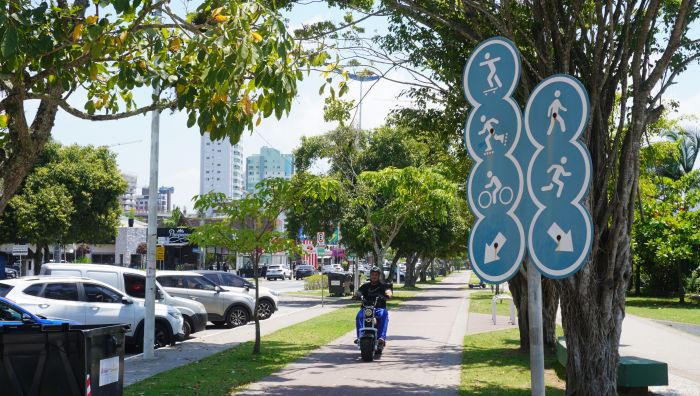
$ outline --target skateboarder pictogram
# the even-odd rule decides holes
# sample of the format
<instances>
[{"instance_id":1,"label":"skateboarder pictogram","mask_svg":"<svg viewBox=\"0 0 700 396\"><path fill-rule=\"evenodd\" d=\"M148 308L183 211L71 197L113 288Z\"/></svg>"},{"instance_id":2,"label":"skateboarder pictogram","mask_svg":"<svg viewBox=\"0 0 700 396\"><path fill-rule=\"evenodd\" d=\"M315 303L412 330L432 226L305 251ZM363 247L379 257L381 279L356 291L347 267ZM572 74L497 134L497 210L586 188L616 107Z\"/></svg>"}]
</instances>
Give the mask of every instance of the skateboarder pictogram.
<instances>
[{"instance_id":1,"label":"skateboarder pictogram","mask_svg":"<svg viewBox=\"0 0 700 396\"><path fill-rule=\"evenodd\" d=\"M485 154L489 155L493 153L493 149L491 143L492 138L497 141L501 143L505 146L507 143L508 134L497 134L495 130L494 125L499 125L499 120L495 118L491 118L487 120L486 115L481 115L480 120L483 124L482 129L478 133L479 137L480 136L485 134L485 141L486 147Z\"/></svg>"},{"instance_id":2,"label":"skateboarder pictogram","mask_svg":"<svg viewBox=\"0 0 700 396\"><path fill-rule=\"evenodd\" d=\"M560 111L567 111L567 108L564 107L559 99L561 92L557 89L554 94L555 98L548 108L548 112L547 116L551 118L550 124L547 132L547 136L551 135L552 132L556 121L559 125L561 132L566 132L566 127L564 119L561 115Z\"/></svg>"},{"instance_id":3,"label":"skateboarder pictogram","mask_svg":"<svg viewBox=\"0 0 700 396\"><path fill-rule=\"evenodd\" d=\"M563 156L560 160L560 164L554 164L549 167L547 171L548 174L553 172L551 182L547 185L541 187L541 191L545 192L553 190L554 186L557 185L557 198L560 198L565 183L560 180L560 177L567 177L572 175L571 173L566 171L562 165L567 164L567 157Z\"/></svg>"},{"instance_id":4,"label":"skateboarder pictogram","mask_svg":"<svg viewBox=\"0 0 700 396\"><path fill-rule=\"evenodd\" d=\"M478 64L481 66L485 66L489 68L489 73L487 77L487 82L490 88L482 92L485 94L488 94L497 90L497 89L502 87L502 84L497 74L495 63L502 59L498 57L491 59L491 55L488 51L484 56L484 61Z\"/></svg>"}]
</instances>

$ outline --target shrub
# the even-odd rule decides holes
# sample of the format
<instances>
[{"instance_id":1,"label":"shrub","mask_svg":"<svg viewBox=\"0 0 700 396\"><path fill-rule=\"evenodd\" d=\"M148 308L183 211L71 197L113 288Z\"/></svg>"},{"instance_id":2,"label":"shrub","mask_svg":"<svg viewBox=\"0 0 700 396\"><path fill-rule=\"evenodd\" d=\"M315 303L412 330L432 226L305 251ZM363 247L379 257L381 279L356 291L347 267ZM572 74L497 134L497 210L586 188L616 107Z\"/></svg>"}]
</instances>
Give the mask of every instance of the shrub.
<instances>
[{"instance_id":1,"label":"shrub","mask_svg":"<svg viewBox=\"0 0 700 396\"><path fill-rule=\"evenodd\" d=\"M692 272L690 276L685 279L685 289L686 293L700 294L700 267Z\"/></svg>"},{"instance_id":2,"label":"shrub","mask_svg":"<svg viewBox=\"0 0 700 396\"><path fill-rule=\"evenodd\" d=\"M328 288L328 275L315 274L308 277L304 278L304 290L319 290L323 288ZM323 285L320 283L323 282Z\"/></svg>"}]
</instances>

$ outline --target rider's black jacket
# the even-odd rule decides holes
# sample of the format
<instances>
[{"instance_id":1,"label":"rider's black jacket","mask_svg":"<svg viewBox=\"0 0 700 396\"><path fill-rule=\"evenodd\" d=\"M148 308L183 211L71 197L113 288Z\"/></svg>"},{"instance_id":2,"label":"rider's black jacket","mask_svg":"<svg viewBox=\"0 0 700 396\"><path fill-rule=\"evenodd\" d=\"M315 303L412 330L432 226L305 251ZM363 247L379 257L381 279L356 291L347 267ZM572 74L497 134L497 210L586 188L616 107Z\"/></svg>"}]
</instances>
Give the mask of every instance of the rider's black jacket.
<instances>
[{"instance_id":1,"label":"rider's black jacket","mask_svg":"<svg viewBox=\"0 0 700 396\"><path fill-rule=\"evenodd\" d=\"M365 299L373 302L378 295L383 298L378 299L375 308L386 308L386 290L391 290L391 285L381 282L381 281L374 285L370 282L367 282L358 288L358 291L362 296Z\"/></svg>"}]
</instances>

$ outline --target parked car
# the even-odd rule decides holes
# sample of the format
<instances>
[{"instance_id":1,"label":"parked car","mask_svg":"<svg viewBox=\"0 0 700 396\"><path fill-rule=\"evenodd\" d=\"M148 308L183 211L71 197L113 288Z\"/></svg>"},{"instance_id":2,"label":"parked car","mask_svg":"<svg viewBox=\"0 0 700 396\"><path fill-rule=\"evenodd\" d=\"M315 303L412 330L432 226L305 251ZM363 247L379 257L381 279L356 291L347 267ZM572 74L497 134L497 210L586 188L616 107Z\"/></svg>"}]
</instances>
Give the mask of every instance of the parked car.
<instances>
[{"instance_id":1,"label":"parked car","mask_svg":"<svg viewBox=\"0 0 700 396\"><path fill-rule=\"evenodd\" d=\"M41 266L41 275L62 276L75 276L89 278L104 282L128 295L141 301L145 300L145 285L146 279L144 271L112 265L100 264L69 264L47 263ZM206 309L202 303L186 298L175 297L171 295L156 282L157 292L156 301L163 304L170 305L178 309L183 316L184 322L183 331L186 339L193 333L205 330L208 318Z\"/></svg>"},{"instance_id":2,"label":"parked car","mask_svg":"<svg viewBox=\"0 0 700 396\"><path fill-rule=\"evenodd\" d=\"M19 272L16 270L12 268L6 266L5 269L5 279L11 279L18 278L19 276Z\"/></svg>"},{"instance_id":3,"label":"parked car","mask_svg":"<svg viewBox=\"0 0 700 396\"><path fill-rule=\"evenodd\" d=\"M317 272L315 267L311 265L298 265L296 268L295 272L295 276L296 280L299 280L309 276L313 275Z\"/></svg>"},{"instance_id":4,"label":"parked car","mask_svg":"<svg viewBox=\"0 0 700 396\"><path fill-rule=\"evenodd\" d=\"M127 343L141 346L143 339L143 325L145 314L144 303L127 295L103 282L88 278L51 276L49 277L27 277L0 281L0 289L7 290L6 297L38 316L67 319L79 324L96 325L128 324L131 328L126 332ZM157 303L155 309L155 330L154 339L156 346L168 346L184 338L182 316L178 310L170 306Z\"/></svg>"},{"instance_id":5,"label":"parked car","mask_svg":"<svg viewBox=\"0 0 700 396\"><path fill-rule=\"evenodd\" d=\"M344 272L344 271L343 267L339 264L327 264L329 265L324 265L322 268L322 273L337 272Z\"/></svg>"},{"instance_id":6,"label":"parked car","mask_svg":"<svg viewBox=\"0 0 700 396\"><path fill-rule=\"evenodd\" d=\"M292 272L290 268L286 265L280 264L275 264L267 266L266 279L271 280L282 279L280 280L288 279L292 280Z\"/></svg>"},{"instance_id":7,"label":"parked car","mask_svg":"<svg viewBox=\"0 0 700 396\"><path fill-rule=\"evenodd\" d=\"M204 305L208 315L208 320L219 326L226 325L236 327L245 325L252 317L254 310L254 298L247 294L225 290L202 275L191 271L158 271L156 275L158 281L168 293L178 297L188 298L200 302Z\"/></svg>"},{"instance_id":8,"label":"parked car","mask_svg":"<svg viewBox=\"0 0 700 396\"><path fill-rule=\"evenodd\" d=\"M20 306L0 296L0 328L5 327L34 326L61 326L77 323L72 321L60 319L50 319L37 316L26 310ZM8 285L0 285L0 295L6 294L12 287Z\"/></svg>"},{"instance_id":9,"label":"parked car","mask_svg":"<svg viewBox=\"0 0 700 396\"><path fill-rule=\"evenodd\" d=\"M255 296L255 285L242 277L225 271L202 270L194 272L202 274L208 279L225 290L247 294L254 298ZM261 320L269 318L274 312L278 310L279 301L278 297L279 293L266 287L259 287L258 294L258 314Z\"/></svg>"}]
</instances>

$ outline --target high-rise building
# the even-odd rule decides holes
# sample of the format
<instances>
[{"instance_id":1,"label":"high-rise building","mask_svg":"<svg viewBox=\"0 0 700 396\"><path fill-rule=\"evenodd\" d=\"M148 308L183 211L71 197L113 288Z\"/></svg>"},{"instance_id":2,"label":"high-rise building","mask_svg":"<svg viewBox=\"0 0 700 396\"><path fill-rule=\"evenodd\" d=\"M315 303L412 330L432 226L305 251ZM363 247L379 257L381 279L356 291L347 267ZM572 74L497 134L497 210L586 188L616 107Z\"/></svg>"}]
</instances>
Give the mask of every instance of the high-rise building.
<instances>
[{"instance_id":1,"label":"high-rise building","mask_svg":"<svg viewBox=\"0 0 700 396\"><path fill-rule=\"evenodd\" d=\"M132 174L122 173L122 176L127 183L127 191L120 196L120 202L124 213L128 214L132 208L136 210L136 204L135 197L136 199L137 180L137 176Z\"/></svg>"},{"instance_id":2,"label":"high-rise building","mask_svg":"<svg viewBox=\"0 0 700 396\"><path fill-rule=\"evenodd\" d=\"M161 186L158 190L158 214L169 214L172 210L172 196L174 192L174 187L167 187ZM143 216L147 215L148 211L149 191L149 187L143 187L141 194L135 197L135 210L136 214Z\"/></svg>"},{"instance_id":3,"label":"high-rise building","mask_svg":"<svg viewBox=\"0 0 700 396\"><path fill-rule=\"evenodd\" d=\"M210 140L208 132L201 137L200 158L200 194L205 194L211 192L218 192L223 193L235 199L241 199L245 193L244 186L244 181L243 156L240 144L232 145L226 139L215 141Z\"/></svg>"},{"instance_id":4,"label":"high-rise building","mask_svg":"<svg viewBox=\"0 0 700 396\"><path fill-rule=\"evenodd\" d=\"M283 154L278 150L268 147L262 147L260 153L247 157L246 162L246 190L249 194L255 192L256 184L265 179L279 177L287 179L291 179L294 172L294 156L291 154Z\"/></svg>"}]
</instances>

